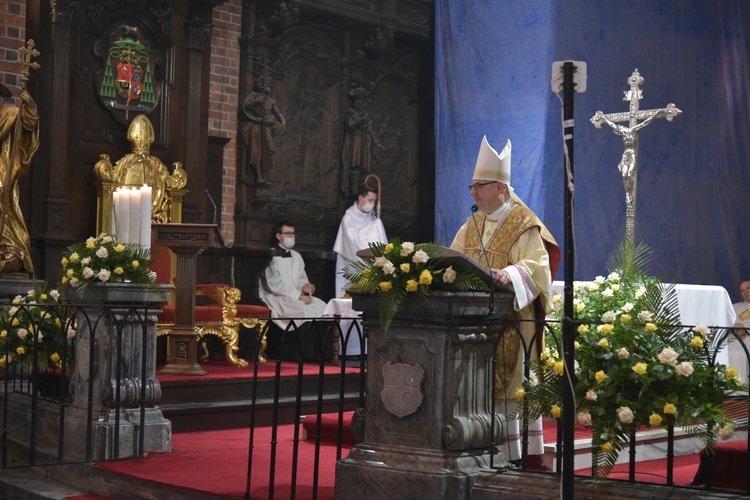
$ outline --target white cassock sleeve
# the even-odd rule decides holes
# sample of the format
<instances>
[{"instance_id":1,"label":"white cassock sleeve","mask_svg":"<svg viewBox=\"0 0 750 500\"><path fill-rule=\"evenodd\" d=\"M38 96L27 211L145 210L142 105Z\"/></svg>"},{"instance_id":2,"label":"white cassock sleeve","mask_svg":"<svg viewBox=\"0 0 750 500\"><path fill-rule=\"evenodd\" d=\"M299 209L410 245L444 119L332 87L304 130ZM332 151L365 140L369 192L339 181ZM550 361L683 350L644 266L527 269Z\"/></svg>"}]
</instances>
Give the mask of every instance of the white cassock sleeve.
<instances>
[{"instance_id":1,"label":"white cassock sleeve","mask_svg":"<svg viewBox=\"0 0 750 500\"><path fill-rule=\"evenodd\" d=\"M515 293L514 309L518 311L527 307L539 296L541 290L548 290L551 277L549 266L549 257L538 227L532 227L521 234L517 240L511 247L509 251L509 260L516 263L503 268L511 276L512 287ZM545 311L549 310L551 303L547 304L549 298L545 297L543 301Z\"/></svg>"}]
</instances>

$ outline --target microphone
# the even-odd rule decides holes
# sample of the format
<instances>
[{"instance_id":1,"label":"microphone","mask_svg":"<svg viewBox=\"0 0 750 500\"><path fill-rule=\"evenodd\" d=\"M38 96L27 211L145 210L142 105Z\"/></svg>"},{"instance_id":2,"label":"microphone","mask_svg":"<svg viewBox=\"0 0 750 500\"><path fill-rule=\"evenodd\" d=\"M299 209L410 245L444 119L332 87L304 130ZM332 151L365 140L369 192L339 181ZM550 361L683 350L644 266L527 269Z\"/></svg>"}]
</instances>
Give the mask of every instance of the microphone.
<instances>
[{"instance_id":1,"label":"microphone","mask_svg":"<svg viewBox=\"0 0 750 500\"><path fill-rule=\"evenodd\" d=\"M490 264L486 249L483 243L483 236L476 220L475 215L479 208L477 204L471 206L472 215L472 219L474 222L478 235L480 248L481 252L485 259L488 271L492 277L492 281L490 287L490 298L488 315L492 317L495 313L494 292L495 286Z\"/></svg>"},{"instance_id":2,"label":"microphone","mask_svg":"<svg viewBox=\"0 0 750 500\"><path fill-rule=\"evenodd\" d=\"M213 216L213 225L217 224L217 206L211 196L208 190L209 189L204 189L204 192L208 198L213 207L214 211Z\"/></svg>"}]
</instances>

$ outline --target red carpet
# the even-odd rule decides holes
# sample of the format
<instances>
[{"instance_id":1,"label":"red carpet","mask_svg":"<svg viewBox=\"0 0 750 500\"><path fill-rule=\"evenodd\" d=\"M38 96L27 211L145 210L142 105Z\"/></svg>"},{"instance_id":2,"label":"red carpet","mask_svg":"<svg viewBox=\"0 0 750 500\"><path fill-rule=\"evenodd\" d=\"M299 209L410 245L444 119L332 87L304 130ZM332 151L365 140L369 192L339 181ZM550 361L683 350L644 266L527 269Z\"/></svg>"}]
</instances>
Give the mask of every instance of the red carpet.
<instances>
[{"instance_id":1,"label":"red carpet","mask_svg":"<svg viewBox=\"0 0 750 500\"><path fill-rule=\"evenodd\" d=\"M222 430L173 434L173 453L154 453L144 459L133 459L97 464L101 468L137 478L233 498L242 498L246 490L249 430ZM269 497L268 489L270 470L271 437L270 428L256 428L251 485L251 498L263 499ZM283 426L278 429L277 443L274 498L285 499L290 497L294 426ZM300 441L297 469L297 498L312 498L312 489L315 446L313 442ZM318 499L332 499L334 495L336 448L322 445L320 449L321 472L318 478ZM349 454L346 448L342 456Z\"/></svg>"},{"instance_id":2,"label":"red carpet","mask_svg":"<svg viewBox=\"0 0 750 500\"><path fill-rule=\"evenodd\" d=\"M645 461L636 463L636 468L635 481L654 484L666 484L666 459ZM675 457L674 461L673 478L674 484L680 486L686 486L691 484L698 468L700 459L698 454L693 454ZM629 466L626 462L625 464L616 465L610 475L610 479L628 480L629 476ZM577 475L591 476L591 468L587 468L575 471Z\"/></svg>"}]
</instances>

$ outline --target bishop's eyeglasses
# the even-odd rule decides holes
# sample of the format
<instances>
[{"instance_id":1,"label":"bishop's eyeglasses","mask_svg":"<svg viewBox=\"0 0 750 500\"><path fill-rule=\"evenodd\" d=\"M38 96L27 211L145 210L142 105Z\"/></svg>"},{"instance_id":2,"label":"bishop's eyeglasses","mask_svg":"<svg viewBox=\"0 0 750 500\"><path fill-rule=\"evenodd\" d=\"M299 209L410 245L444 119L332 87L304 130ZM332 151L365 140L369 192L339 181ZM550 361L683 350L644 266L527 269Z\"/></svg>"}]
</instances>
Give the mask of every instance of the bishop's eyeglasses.
<instances>
[{"instance_id":1,"label":"bishop's eyeglasses","mask_svg":"<svg viewBox=\"0 0 750 500\"><path fill-rule=\"evenodd\" d=\"M490 181L488 182L470 184L468 187L470 191L475 190L479 191L478 190L483 186L496 183L499 181Z\"/></svg>"}]
</instances>

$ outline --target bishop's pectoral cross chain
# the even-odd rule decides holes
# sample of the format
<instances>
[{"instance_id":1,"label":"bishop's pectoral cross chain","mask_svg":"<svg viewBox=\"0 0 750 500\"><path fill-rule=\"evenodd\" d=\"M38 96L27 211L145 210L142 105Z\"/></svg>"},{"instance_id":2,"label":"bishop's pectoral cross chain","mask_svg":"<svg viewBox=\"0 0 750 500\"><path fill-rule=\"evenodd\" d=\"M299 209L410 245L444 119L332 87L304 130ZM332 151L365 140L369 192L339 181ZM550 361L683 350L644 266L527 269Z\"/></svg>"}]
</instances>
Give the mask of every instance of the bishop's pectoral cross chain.
<instances>
[{"instance_id":1,"label":"bishop's pectoral cross chain","mask_svg":"<svg viewBox=\"0 0 750 500\"><path fill-rule=\"evenodd\" d=\"M590 121L599 129L604 122L610 126L616 134L622 137L624 145L624 149L621 161L618 167L622 175L626 196L626 238L633 247L635 243L635 217L638 159L638 131L658 118L665 118L670 121L680 114L681 110L671 103L664 108L647 110L639 110L639 102L642 97L641 86L644 80L636 69L628 79L630 90L626 91L623 100L629 101L629 112L607 114L597 111ZM628 122L628 126L622 125L618 122Z\"/></svg>"}]
</instances>

